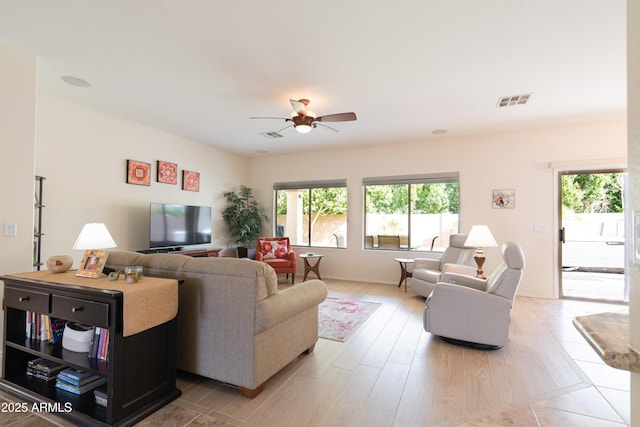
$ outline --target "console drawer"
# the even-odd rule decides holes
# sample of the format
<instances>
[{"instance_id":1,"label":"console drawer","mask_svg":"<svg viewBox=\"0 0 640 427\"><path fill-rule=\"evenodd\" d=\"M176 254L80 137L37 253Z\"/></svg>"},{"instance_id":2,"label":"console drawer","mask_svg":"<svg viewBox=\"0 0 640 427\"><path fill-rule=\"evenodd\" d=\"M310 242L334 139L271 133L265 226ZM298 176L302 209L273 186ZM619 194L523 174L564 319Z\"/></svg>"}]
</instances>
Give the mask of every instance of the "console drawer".
<instances>
[{"instance_id":1,"label":"console drawer","mask_svg":"<svg viewBox=\"0 0 640 427\"><path fill-rule=\"evenodd\" d=\"M6 286L5 291L5 302L6 306L28 311L37 312L43 314L48 314L49 312L50 293L39 292L31 290L14 288L10 286Z\"/></svg>"},{"instance_id":2,"label":"console drawer","mask_svg":"<svg viewBox=\"0 0 640 427\"><path fill-rule=\"evenodd\" d=\"M51 315L57 317L64 319L78 322L92 326L109 327L109 304L103 303L77 298L60 296L54 294L52 297L52 304Z\"/></svg>"}]
</instances>

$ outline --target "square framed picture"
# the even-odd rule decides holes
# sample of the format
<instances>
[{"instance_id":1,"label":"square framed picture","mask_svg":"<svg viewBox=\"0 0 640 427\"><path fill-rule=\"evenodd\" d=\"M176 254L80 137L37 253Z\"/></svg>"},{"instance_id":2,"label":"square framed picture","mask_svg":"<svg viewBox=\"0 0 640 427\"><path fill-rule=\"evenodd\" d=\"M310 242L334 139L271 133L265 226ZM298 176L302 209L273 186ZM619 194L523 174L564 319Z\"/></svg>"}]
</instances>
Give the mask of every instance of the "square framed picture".
<instances>
[{"instance_id":1,"label":"square framed picture","mask_svg":"<svg viewBox=\"0 0 640 427\"><path fill-rule=\"evenodd\" d=\"M493 191L492 200L492 207L496 209L511 209L515 208L515 189L498 189Z\"/></svg>"},{"instance_id":2,"label":"square framed picture","mask_svg":"<svg viewBox=\"0 0 640 427\"><path fill-rule=\"evenodd\" d=\"M182 189L188 191L199 192L199 186L200 176L199 172L183 170L183 176Z\"/></svg>"},{"instance_id":3,"label":"square framed picture","mask_svg":"<svg viewBox=\"0 0 640 427\"><path fill-rule=\"evenodd\" d=\"M151 165L149 163L141 162L133 160L127 160L127 183L131 184L149 186L150 184L150 169Z\"/></svg>"},{"instance_id":4,"label":"square framed picture","mask_svg":"<svg viewBox=\"0 0 640 427\"><path fill-rule=\"evenodd\" d=\"M178 173L177 164L175 163L164 161L157 161L157 182L171 184L177 184L177 177Z\"/></svg>"},{"instance_id":5,"label":"square framed picture","mask_svg":"<svg viewBox=\"0 0 640 427\"><path fill-rule=\"evenodd\" d=\"M80 263L80 267L77 271L76 276L92 278L98 278L100 277L107 259L108 253L107 251L95 250L86 250Z\"/></svg>"}]
</instances>

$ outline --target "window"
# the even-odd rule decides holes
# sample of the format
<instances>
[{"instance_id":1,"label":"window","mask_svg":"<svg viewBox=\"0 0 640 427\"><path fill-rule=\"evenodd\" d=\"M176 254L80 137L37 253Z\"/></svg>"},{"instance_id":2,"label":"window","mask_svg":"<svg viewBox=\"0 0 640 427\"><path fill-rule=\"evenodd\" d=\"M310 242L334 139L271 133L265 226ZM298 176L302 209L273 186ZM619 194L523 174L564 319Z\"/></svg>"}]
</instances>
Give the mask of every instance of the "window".
<instances>
[{"instance_id":1,"label":"window","mask_svg":"<svg viewBox=\"0 0 640 427\"><path fill-rule=\"evenodd\" d=\"M278 183L274 184L276 217L276 235L289 237L292 245L333 247L346 248L347 224L347 195L346 180L334 180L330 181L303 182L299 183Z\"/></svg>"},{"instance_id":2,"label":"window","mask_svg":"<svg viewBox=\"0 0 640 427\"><path fill-rule=\"evenodd\" d=\"M448 245L449 235L459 231L459 173L449 173L445 174L423 175L418 176L363 178L365 205L365 230L364 245L365 249L426 250L441 250Z\"/></svg>"}]
</instances>

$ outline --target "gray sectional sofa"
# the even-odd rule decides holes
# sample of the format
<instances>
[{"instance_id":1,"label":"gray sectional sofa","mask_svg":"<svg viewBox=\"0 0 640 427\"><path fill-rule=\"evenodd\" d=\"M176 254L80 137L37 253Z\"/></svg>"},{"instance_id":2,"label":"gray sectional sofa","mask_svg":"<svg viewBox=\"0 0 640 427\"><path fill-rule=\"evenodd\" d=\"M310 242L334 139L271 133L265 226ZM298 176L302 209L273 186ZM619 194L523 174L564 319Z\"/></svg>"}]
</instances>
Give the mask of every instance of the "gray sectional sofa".
<instances>
[{"instance_id":1,"label":"gray sectional sofa","mask_svg":"<svg viewBox=\"0 0 640 427\"><path fill-rule=\"evenodd\" d=\"M110 251L105 268L122 272L126 266L143 265L144 275L180 279L177 344L177 368L182 370L237 386L242 394L248 397L255 397L261 392L267 380L302 353L312 351L318 337L318 306L327 296L327 287L321 280L310 280L281 291L277 289L277 277L273 269L264 263L233 258L196 258L175 254L142 254L134 252ZM145 286L143 280L130 286Z\"/></svg>"}]
</instances>

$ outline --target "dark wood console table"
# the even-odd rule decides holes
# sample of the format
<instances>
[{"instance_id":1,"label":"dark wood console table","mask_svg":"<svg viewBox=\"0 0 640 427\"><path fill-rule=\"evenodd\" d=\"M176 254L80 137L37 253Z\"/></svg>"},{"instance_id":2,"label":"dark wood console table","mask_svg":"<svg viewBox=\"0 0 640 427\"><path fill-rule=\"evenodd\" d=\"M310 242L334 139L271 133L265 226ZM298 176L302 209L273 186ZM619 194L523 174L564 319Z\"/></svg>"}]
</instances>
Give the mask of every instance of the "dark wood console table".
<instances>
[{"instance_id":1,"label":"dark wood console table","mask_svg":"<svg viewBox=\"0 0 640 427\"><path fill-rule=\"evenodd\" d=\"M132 425L181 395L176 386L176 335L178 282L172 279L144 277L136 284L128 284L122 279L113 282L103 278L97 279L76 277L73 271L57 274L45 270L2 276L5 285L4 310L5 331L2 342L3 360L3 373L0 379L0 388L30 402L44 403L65 409L57 414L81 425L114 426ZM74 352L63 348L62 344L28 337L26 333L26 312L32 312L103 328L109 330L107 360L89 358L87 353ZM27 375L29 361L43 357L52 362L101 376L106 379L107 407L97 404L92 390L78 395L58 389L55 380L47 381ZM143 309L144 304L136 303L142 299L149 305L148 310ZM165 300L170 299L174 293L175 307ZM155 295L160 296L156 304Z\"/></svg>"}]
</instances>

